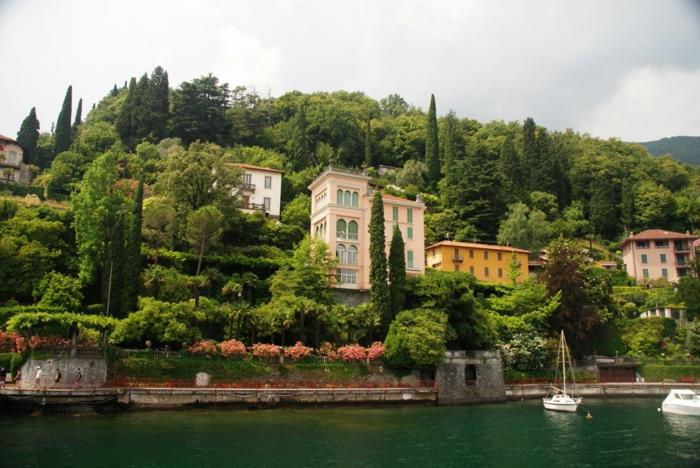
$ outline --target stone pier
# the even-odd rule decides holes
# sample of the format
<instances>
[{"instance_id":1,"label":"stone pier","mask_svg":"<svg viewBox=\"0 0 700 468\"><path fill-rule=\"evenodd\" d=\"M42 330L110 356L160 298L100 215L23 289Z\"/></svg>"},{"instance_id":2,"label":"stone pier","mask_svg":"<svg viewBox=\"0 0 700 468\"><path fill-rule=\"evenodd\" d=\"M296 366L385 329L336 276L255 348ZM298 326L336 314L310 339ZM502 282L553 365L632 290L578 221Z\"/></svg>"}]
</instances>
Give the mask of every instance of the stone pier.
<instances>
[{"instance_id":1,"label":"stone pier","mask_svg":"<svg viewBox=\"0 0 700 468\"><path fill-rule=\"evenodd\" d=\"M506 401L506 395L501 360L500 351L447 351L437 371L436 378L436 385L438 389L438 404L463 404Z\"/></svg>"}]
</instances>

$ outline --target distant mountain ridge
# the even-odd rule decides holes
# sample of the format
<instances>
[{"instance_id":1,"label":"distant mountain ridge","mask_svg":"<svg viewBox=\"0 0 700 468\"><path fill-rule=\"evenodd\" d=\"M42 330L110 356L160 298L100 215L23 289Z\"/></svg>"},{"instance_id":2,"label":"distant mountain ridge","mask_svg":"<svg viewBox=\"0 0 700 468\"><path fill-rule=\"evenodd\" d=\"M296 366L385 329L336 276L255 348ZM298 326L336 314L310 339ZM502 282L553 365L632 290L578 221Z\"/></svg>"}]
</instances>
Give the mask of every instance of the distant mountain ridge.
<instances>
[{"instance_id":1,"label":"distant mountain ridge","mask_svg":"<svg viewBox=\"0 0 700 468\"><path fill-rule=\"evenodd\" d=\"M658 140L639 143L646 147L651 154L657 156L669 154L675 159L690 165L700 165L700 136L673 136L675 137L663 138Z\"/></svg>"}]
</instances>

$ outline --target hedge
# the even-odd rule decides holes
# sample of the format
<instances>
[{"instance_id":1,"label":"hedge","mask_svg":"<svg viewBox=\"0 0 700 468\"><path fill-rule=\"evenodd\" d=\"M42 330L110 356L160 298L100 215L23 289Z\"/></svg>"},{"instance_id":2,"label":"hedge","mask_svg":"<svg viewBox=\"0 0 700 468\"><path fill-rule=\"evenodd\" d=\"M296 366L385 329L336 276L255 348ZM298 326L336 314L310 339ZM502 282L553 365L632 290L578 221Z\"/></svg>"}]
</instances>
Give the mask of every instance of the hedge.
<instances>
[{"instance_id":1,"label":"hedge","mask_svg":"<svg viewBox=\"0 0 700 468\"><path fill-rule=\"evenodd\" d=\"M13 195L18 196L34 195L38 196L42 200L44 200L44 191L42 187L32 186L20 184L0 182L0 193L4 192L8 192Z\"/></svg>"},{"instance_id":2,"label":"hedge","mask_svg":"<svg viewBox=\"0 0 700 468\"><path fill-rule=\"evenodd\" d=\"M698 380L700 380L700 365L674 365L652 364L640 364L638 367L638 372L646 381L653 382L661 382L666 379L674 380L678 381L679 380L688 378Z\"/></svg>"}]
</instances>

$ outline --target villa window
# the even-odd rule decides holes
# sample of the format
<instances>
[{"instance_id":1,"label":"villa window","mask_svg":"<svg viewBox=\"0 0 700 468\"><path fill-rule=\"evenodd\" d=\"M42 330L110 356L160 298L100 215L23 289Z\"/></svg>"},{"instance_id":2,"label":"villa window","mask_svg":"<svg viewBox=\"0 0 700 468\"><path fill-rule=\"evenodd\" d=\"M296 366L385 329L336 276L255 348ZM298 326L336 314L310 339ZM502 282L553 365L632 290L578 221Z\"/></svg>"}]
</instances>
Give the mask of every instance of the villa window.
<instances>
[{"instance_id":1,"label":"villa window","mask_svg":"<svg viewBox=\"0 0 700 468\"><path fill-rule=\"evenodd\" d=\"M345 191L344 196L344 205L349 206L353 205L352 204L352 195L350 191Z\"/></svg>"},{"instance_id":2,"label":"villa window","mask_svg":"<svg viewBox=\"0 0 700 468\"><path fill-rule=\"evenodd\" d=\"M474 272L474 266L470 266L469 269L469 271L473 276Z\"/></svg>"},{"instance_id":3,"label":"villa window","mask_svg":"<svg viewBox=\"0 0 700 468\"><path fill-rule=\"evenodd\" d=\"M649 278L649 271L648 269L643 269L642 271L644 279Z\"/></svg>"},{"instance_id":4,"label":"villa window","mask_svg":"<svg viewBox=\"0 0 700 468\"><path fill-rule=\"evenodd\" d=\"M648 249L650 246L650 242L648 241L636 241L636 247L642 249Z\"/></svg>"},{"instance_id":5,"label":"villa window","mask_svg":"<svg viewBox=\"0 0 700 468\"><path fill-rule=\"evenodd\" d=\"M353 220L348 223L348 239L353 240L358 240L358 231L359 231L357 222Z\"/></svg>"},{"instance_id":6,"label":"villa window","mask_svg":"<svg viewBox=\"0 0 700 468\"><path fill-rule=\"evenodd\" d=\"M668 240L659 240L655 241L655 247L658 248L667 248L669 244L668 245Z\"/></svg>"},{"instance_id":7,"label":"villa window","mask_svg":"<svg viewBox=\"0 0 700 468\"><path fill-rule=\"evenodd\" d=\"M347 225L345 221L341 219L338 219L336 225L336 237L339 239L345 239L347 236Z\"/></svg>"},{"instance_id":8,"label":"villa window","mask_svg":"<svg viewBox=\"0 0 700 468\"><path fill-rule=\"evenodd\" d=\"M474 258L474 251L475 250L471 249L469 251L469 256L470 258Z\"/></svg>"},{"instance_id":9,"label":"villa window","mask_svg":"<svg viewBox=\"0 0 700 468\"><path fill-rule=\"evenodd\" d=\"M664 263L663 264L667 263L667 259L666 254L660 254L660 263Z\"/></svg>"},{"instance_id":10,"label":"villa window","mask_svg":"<svg viewBox=\"0 0 700 468\"><path fill-rule=\"evenodd\" d=\"M497 260L500 261L502 260L502 254L503 253L499 252L497 254Z\"/></svg>"},{"instance_id":11,"label":"villa window","mask_svg":"<svg viewBox=\"0 0 700 468\"><path fill-rule=\"evenodd\" d=\"M272 186L272 177L270 176L265 176L264 186L266 189L270 189Z\"/></svg>"},{"instance_id":12,"label":"villa window","mask_svg":"<svg viewBox=\"0 0 700 468\"><path fill-rule=\"evenodd\" d=\"M265 197L264 200L264 208L265 212L269 212L271 207L271 198L267 197Z\"/></svg>"},{"instance_id":13,"label":"villa window","mask_svg":"<svg viewBox=\"0 0 700 468\"><path fill-rule=\"evenodd\" d=\"M488 251L484 251L484 259L487 260L488 260L489 256L488 254L490 253Z\"/></svg>"},{"instance_id":14,"label":"villa window","mask_svg":"<svg viewBox=\"0 0 700 468\"><path fill-rule=\"evenodd\" d=\"M339 269L339 284L357 284L357 271L345 269Z\"/></svg>"},{"instance_id":15,"label":"villa window","mask_svg":"<svg viewBox=\"0 0 700 468\"><path fill-rule=\"evenodd\" d=\"M398 221L399 219L399 211L398 207L392 207L392 220L394 221Z\"/></svg>"},{"instance_id":16,"label":"villa window","mask_svg":"<svg viewBox=\"0 0 700 468\"><path fill-rule=\"evenodd\" d=\"M668 279L668 270L666 268L662 268L661 271L663 278Z\"/></svg>"},{"instance_id":17,"label":"villa window","mask_svg":"<svg viewBox=\"0 0 700 468\"><path fill-rule=\"evenodd\" d=\"M340 244L339 243L336 247L336 255L340 264L345 264L346 262L346 249L344 245Z\"/></svg>"},{"instance_id":18,"label":"villa window","mask_svg":"<svg viewBox=\"0 0 700 468\"><path fill-rule=\"evenodd\" d=\"M339 189L337 191L337 201L336 201L338 205L343 205L343 190Z\"/></svg>"},{"instance_id":19,"label":"villa window","mask_svg":"<svg viewBox=\"0 0 700 468\"><path fill-rule=\"evenodd\" d=\"M357 264L357 260L358 250L356 246L352 245L348 247L347 256L347 263L351 265L355 265Z\"/></svg>"},{"instance_id":20,"label":"villa window","mask_svg":"<svg viewBox=\"0 0 700 468\"><path fill-rule=\"evenodd\" d=\"M503 270L502 268L498 268L498 276L499 278L503 278Z\"/></svg>"},{"instance_id":21,"label":"villa window","mask_svg":"<svg viewBox=\"0 0 700 468\"><path fill-rule=\"evenodd\" d=\"M686 263L686 256L683 254L676 254L676 264L679 265L685 265Z\"/></svg>"},{"instance_id":22,"label":"villa window","mask_svg":"<svg viewBox=\"0 0 700 468\"><path fill-rule=\"evenodd\" d=\"M413 268L414 266L414 254L412 250L408 250L407 253L407 267L409 268Z\"/></svg>"},{"instance_id":23,"label":"villa window","mask_svg":"<svg viewBox=\"0 0 700 468\"><path fill-rule=\"evenodd\" d=\"M248 173L247 172L244 176L244 184L248 186L252 185L252 174Z\"/></svg>"},{"instance_id":24,"label":"villa window","mask_svg":"<svg viewBox=\"0 0 700 468\"><path fill-rule=\"evenodd\" d=\"M646 254L642 254L641 257L641 263L646 264L648 263L648 259Z\"/></svg>"},{"instance_id":25,"label":"villa window","mask_svg":"<svg viewBox=\"0 0 700 468\"><path fill-rule=\"evenodd\" d=\"M352 207L358 207L359 205L359 196L358 192L353 192L352 195Z\"/></svg>"},{"instance_id":26,"label":"villa window","mask_svg":"<svg viewBox=\"0 0 700 468\"><path fill-rule=\"evenodd\" d=\"M489 269L490 268L486 267L484 269L484 276L487 277L489 276Z\"/></svg>"},{"instance_id":27,"label":"villa window","mask_svg":"<svg viewBox=\"0 0 700 468\"><path fill-rule=\"evenodd\" d=\"M407 238L410 240L414 239L413 238L413 229L412 227L408 227L407 230Z\"/></svg>"},{"instance_id":28,"label":"villa window","mask_svg":"<svg viewBox=\"0 0 700 468\"><path fill-rule=\"evenodd\" d=\"M413 221L413 209L411 208L407 208L407 221L408 223L412 223Z\"/></svg>"}]
</instances>

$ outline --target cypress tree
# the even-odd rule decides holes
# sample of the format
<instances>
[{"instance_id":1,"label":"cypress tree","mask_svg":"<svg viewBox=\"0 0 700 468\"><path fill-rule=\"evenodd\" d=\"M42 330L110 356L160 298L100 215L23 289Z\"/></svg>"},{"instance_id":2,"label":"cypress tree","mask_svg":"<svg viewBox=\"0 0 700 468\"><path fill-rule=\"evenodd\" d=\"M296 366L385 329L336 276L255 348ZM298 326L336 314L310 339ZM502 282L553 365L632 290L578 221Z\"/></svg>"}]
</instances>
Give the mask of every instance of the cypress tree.
<instances>
[{"instance_id":1,"label":"cypress tree","mask_svg":"<svg viewBox=\"0 0 700 468\"><path fill-rule=\"evenodd\" d=\"M159 141L166 137L169 118L169 81L168 72L158 65L151 74L150 83L149 102L151 109L152 116L151 131L151 137L153 142Z\"/></svg>"},{"instance_id":2,"label":"cypress tree","mask_svg":"<svg viewBox=\"0 0 700 468\"><path fill-rule=\"evenodd\" d=\"M54 156L68 150L70 148L72 141L72 129L71 125L72 105L72 86L69 86L66 93L62 107L57 119L56 123L54 141Z\"/></svg>"},{"instance_id":3,"label":"cypress tree","mask_svg":"<svg viewBox=\"0 0 700 468\"><path fill-rule=\"evenodd\" d=\"M371 138L371 119L369 114L367 118L367 123L365 135L365 162L367 167L374 167L374 163L372 151Z\"/></svg>"},{"instance_id":4,"label":"cypress tree","mask_svg":"<svg viewBox=\"0 0 700 468\"><path fill-rule=\"evenodd\" d=\"M114 97L118 96L119 92L119 89L118 89L116 84L114 84L114 86L112 90L110 91L109 95L113 97ZM94 107L94 104L93 105Z\"/></svg>"},{"instance_id":5,"label":"cypress tree","mask_svg":"<svg viewBox=\"0 0 700 468\"><path fill-rule=\"evenodd\" d=\"M440 161L439 156L438 133L435 100L434 95L431 94L431 98L430 105L427 117L427 131L425 151L425 160L428 167L428 178L431 186L436 187L440 177Z\"/></svg>"},{"instance_id":6,"label":"cypress tree","mask_svg":"<svg viewBox=\"0 0 700 468\"><path fill-rule=\"evenodd\" d=\"M406 266L404 248L404 242L399 227L395 225L392 236L389 257L389 283L391 310L391 320L404 308L405 300L406 276Z\"/></svg>"},{"instance_id":7,"label":"cypress tree","mask_svg":"<svg viewBox=\"0 0 700 468\"><path fill-rule=\"evenodd\" d=\"M294 118L291 142L291 149L290 154L293 166L297 171L309 167L310 159L310 147L307 134L307 123L304 104L300 105Z\"/></svg>"},{"instance_id":8,"label":"cypress tree","mask_svg":"<svg viewBox=\"0 0 700 468\"><path fill-rule=\"evenodd\" d=\"M82 107L83 101L80 97L79 102L76 111L75 118L72 129L73 133L73 137L75 137L77 131L79 126L82 124Z\"/></svg>"},{"instance_id":9,"label":"cypress tree","mask_svg":"<svg viewBox=\"0 0 700 468\"><path fill-rule=\"evenodd\" d=\"M133 119L134 112L137 112L135 98L136 100L136 90L137 84L136 80L133 76L129 84L128 93L126 97L115 122L115 126L120 138L126 146L131 148L135 139L135 131Z\"/></svg>"},{"instance_id":10,"label":"cypress tree","mask_svg":"<svg viewBox=\"0 0 700 468\"><path fill-rule=\"evenodd\" d=\"M527 189L528 192L535 190L539 190L532 180L532 177L536 169L538 160L538 150L536 136L536 126L534 120L529 117L525 121L523 127L523 159L522 174L524 185Z\"/></svg>"},{"instance_id":11,"label":"cypress tree","mask_svg":"<svg viewBox=\"0 0 700 468\"><path fill-rule=\"evenodd\" d=\"M133 219L126 243L126 247L124 269L124 282L122 294L122 303L121 310L125 312L136 310L139 290L139 279L141 271L141 236L142 224L143 190L144 184L142 179L140 179L134 197Z\"/></svg>"},{"instance_id":12,"label":"cypress tree","mask_svg":"<svg viewBox=\"0 0 700 468\"><path fill-rule=\"evenodd\" d=\"M370 283L371 287L370 292L371 301L380 313L383 333L387 332L391 317L390 296L387 281L387 263L385 241L384 207L381 192L376 191L373 198L372 205L369 229L370 241Z\"/></svg>"},{"instance_id":13,"label":"cypress tree","mask_svg":"<svg viewBox=\"0 0 700 468\"><path fill-rule=\"evenodd\" d=\"M40 124L36 116L36 111L34 107L30 111L29 115L24 119L17 135L17 141L24 151L23 150L24 161L28 164L33 164L38 165L36 150L38 141Z\"/></svg>"}]
</instances>

